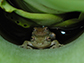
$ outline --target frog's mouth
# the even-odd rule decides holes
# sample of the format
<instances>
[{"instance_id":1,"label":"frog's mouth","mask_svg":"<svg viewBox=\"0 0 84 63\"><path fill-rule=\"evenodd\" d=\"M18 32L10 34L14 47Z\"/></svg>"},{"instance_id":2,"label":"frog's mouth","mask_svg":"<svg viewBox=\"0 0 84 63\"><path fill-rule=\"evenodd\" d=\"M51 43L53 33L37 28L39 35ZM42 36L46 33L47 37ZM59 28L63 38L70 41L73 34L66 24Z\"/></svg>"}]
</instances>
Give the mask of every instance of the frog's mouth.
<instances>
[{"instance_id":1,"label":"frog's mouth","mask_svg":"<svg viewBox=\"0 0 84 63\"><path fill-rule=\"evenodd\" d=\"M31 49L49 49L56 44L51 45L50 43L45 45L38 45L34 43L35 44L29 45L27 45L28 48L28 46L33 48ZM60 45L59 47L61 47ZM33 46L32 47L32 45L33 45ZM23 48L23 47L22 46L22 48Z\"/></svg>"}]
</instances>

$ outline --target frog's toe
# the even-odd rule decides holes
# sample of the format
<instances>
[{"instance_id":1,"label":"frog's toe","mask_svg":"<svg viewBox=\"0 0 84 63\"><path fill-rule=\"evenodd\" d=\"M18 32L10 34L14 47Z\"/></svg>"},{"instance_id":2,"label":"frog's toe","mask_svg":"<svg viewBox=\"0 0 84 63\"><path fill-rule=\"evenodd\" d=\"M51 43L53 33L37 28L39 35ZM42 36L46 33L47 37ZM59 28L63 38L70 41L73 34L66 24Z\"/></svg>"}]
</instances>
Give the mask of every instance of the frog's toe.
<instances>
[{"instance_id":1,"label":"frog's toe","mask_svg":"<svg viewBox=\"0 0 84 63\"><path fill-rule=\"evenodd\" d=\"M63 44L59 44L59 47L65 46Z\"/></svg>"},{"instance_id":2,"label":"frog's toe","mask_svg":"<svg viewBox=\"0 0 84 63\"><path fill-rule=\"evenodd\" d=\"M51 49L59 48L55 45L50 48Z\"/></svg>"},{"instance_id":3,"label":"frog's toe","mask_svg":"<svg viewBox=\"0 0 84 63\"><path fill-rule=\"evenodd\" d=\"M24 45L20 45L21 48L25 48Z\"/></svg>"},{"instance_id":4,"label":"frog's toe","mask_svg":"<svg viewBox=\"0 0 84 63\"><path fill-rule=\"evenodd\" d=\"M27 45L27 49L34 49L32 47L28 46Z\"/></svg>"}]
</instances>

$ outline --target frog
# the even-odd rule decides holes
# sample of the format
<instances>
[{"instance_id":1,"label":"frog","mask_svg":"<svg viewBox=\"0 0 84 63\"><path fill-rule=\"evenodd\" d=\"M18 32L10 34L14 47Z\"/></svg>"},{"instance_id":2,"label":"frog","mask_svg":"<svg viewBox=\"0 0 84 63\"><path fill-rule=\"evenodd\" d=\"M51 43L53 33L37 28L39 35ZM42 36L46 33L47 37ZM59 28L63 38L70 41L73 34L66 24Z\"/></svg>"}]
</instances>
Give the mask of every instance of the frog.
<instances>
[{"instance_id":1,"label":"frog","mask_svg":"<svg viewBox=\"0 0 84 63\"><path fill-rule=\"evenodd\" d=\"M22 48L31 49L47 49L47 48L51 49L58 48L62 46L64 46L57 41L58 40L52 40L55 39L56 35L55 33L49 31L48 28L49 27L34 27L34 30L33 30L31 38L33 39L29 40L31 41L25 40L21 46Z\"/></svg>"}]
</instances>

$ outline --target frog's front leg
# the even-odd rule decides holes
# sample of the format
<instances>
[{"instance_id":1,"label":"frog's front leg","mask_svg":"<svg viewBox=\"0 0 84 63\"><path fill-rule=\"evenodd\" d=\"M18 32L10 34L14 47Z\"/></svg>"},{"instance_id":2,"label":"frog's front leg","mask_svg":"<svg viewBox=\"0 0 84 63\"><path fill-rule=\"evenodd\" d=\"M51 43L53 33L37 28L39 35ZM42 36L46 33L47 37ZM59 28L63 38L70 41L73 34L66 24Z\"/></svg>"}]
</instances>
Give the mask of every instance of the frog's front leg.
<instances>
[{"instance_id":1,"label":"frog's front leg","mask_svg":"<svg viewBox=\"0 0 84 63\"><path fill-rule=\"evenodd\" d=\"M54 40L51 42L51 46L53 46L49 49L59 48L58 47L64 46L57 41L58 40Z\"/></svg>"},{"instance_id":2,"label":"frog's front leg","mask_svg":"<svg viewBox=\"0 0 84 63\"><path fill-rule=\"evenodd\" d=\"M34 49L30 46L28 46L32 44L31 43L30 41L24 41L24 42L21 46L22 48L29 49Z\"/></svg>"}]
</instances>

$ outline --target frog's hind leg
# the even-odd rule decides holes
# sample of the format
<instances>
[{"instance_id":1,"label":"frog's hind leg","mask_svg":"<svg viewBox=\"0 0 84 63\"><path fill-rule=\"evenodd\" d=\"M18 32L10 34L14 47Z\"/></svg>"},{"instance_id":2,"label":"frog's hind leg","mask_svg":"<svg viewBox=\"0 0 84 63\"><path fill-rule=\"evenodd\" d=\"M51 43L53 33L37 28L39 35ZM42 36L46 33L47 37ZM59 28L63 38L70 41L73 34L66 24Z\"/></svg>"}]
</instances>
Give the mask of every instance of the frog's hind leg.
<instances>
[{"instance_id":1,"label":"frog's hind leg","mask_svg":"<svg viewBox=\"0 0 84 63\"><path fill-rule=\"evenodd\" d=\"M24 43L19 47L27 49L32 49L32 47L28 46L29 41L24 41Z\"/></svg>"},{"instance_id":2,"label":"frog's hind leg","mask_svg":"<svg viewBox=\"0 0 84 63\"><path fill-rule=\"evenodd\" d=\"M51 43L51 47L52 46L50 49L58 48L62 46L64 46L60 44L57 40L53 40Z\"/></svg>"}]
</instances>

